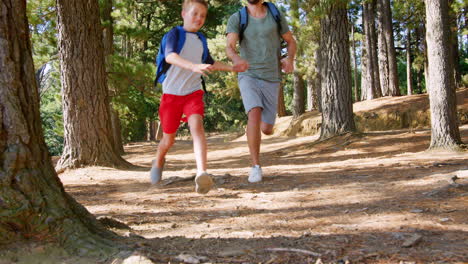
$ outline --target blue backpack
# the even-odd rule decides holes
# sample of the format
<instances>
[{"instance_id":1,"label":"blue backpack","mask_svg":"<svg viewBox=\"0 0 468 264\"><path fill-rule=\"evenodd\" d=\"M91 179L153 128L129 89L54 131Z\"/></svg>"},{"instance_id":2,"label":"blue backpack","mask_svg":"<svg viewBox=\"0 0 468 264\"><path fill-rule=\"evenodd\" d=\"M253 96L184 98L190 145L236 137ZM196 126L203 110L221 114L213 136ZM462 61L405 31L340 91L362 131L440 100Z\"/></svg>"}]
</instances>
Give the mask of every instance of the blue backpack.
<instances>
[{"instance_id":1,"label":"blue backpack","mask_svg":"<svg viewBox=\"0 0 468 264\"><path fill-rule=\"evenodd\" d=\"M165 48L168 34L173 31L177 31L177 46L175 52L179 54L183 48L186 38L186 32L182 26L176 26L163 36L158 53L156 59L157 73L156 71L155 87L157 83L163 83L166 77L167 72L171 66L171 64L167 63L165 57ZM202 62L205 63L208 57L208 46L206 37L202 33L198 32L196 33L202 42L203 48ZM205 82L202 77L202 85L206 94Z\"/></svg>"},{"instance_id":2,"label":"blue backpack","mask_svg":"<svg viewBox=\"0 0 468 264\"><path fill-rule=\"evenodd\" d=\"M240 16L240 24L239 39L239 43L242 42L244 32L248 25L248 16L247 7L243 7L239 12ZM273 16L278 26L278 30L280 37L281 35L281 16L279 11L277 7L272 3L268 2L264 2L263 5L267 6L268 9Z\"/></svg>"}]
</instances>

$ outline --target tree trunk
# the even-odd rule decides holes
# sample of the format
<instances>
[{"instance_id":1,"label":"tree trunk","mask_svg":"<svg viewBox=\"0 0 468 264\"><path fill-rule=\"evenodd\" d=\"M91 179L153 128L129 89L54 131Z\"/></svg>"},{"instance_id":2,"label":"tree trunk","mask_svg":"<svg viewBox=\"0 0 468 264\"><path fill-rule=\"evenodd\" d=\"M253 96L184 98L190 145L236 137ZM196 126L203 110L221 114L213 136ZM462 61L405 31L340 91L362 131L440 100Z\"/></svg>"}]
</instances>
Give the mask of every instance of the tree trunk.
<instances>
[{"instance_id":1,"label":"tree trunk","mask_svg":"<svg viewBox=\"0 0 468 264\"><path fill-rule=\"evenodd\" d=\"M379 78L381 86L382 94L384 96L388 96L390 91L389 84L390 78L389 73L389 64L388 59L389 61L388 55L389 55L386 38L385 37L385 23L386 23L385 19L387 19L383 10L383 0L378 0L377 7L377 15L378 21L377 25L378 37L378 56L379 74Z\"/></svg>"},{"instance_id":2,"label":"tree trunk","mask_svg":"<svg viewBox=\"0 0 468 264\"><path fill-rule=\"evenodd\" d=\"M369 14L368 16L369 10L369 3L364 3L363 6L362 16L363 26L363 34L362 55L361 62L362 66L361 77L361 100L370 100L374 98L371 69L370 50L371 45L370 43L371 41L369 31Z\"/></svg>"},{"instance_id":3,"label":"tree trunk","mask_svg":"<svg viewBox=\"0 0 468 264\"><path fill-rule=\"evenodd\" d=\"M99 8L97 0L57 0L59 43L59 48L61 72L64 126L64 151L57 165L58 171L68 168L75 168L90 165L110 166L115 167L130 166L115 150L113 146L113 140L108 92L105 69L102 30L99 15Z\"/></svg>"},{"instance_id":4,"label":"tree trunk","mask_svg":"<svg viewBox=\"0 0 468 264\"><path fill-rule=\"evenodd\" d=\"M328 15L322 19L321 27L322 60L323 64L322 73L322 98L328 98L322 101L322 121L321 134L320 138L324 139L345 133L355 131L355 125L353 117L350 58L348 20L347 15L346 4L342 3L333 3L328 10Z\"/></svg>"},{"instance_id":5,"label":"tree trunk","mask_svg":"<svg viewBox=\"0 0 468 264\"><path fill-rule=\"evenodd\" d=\"M407 30L406 53L407 61L407 93L408 95L412 95L413 94L412 77L412 69L411 50L411 30L409 27Z\"/></svg>"},{"instance_id":6,"label":"tree trunk","mask_svg":"<svg viewBox=\"0 0 468 264\"><path fill-rule=\"evenodd\" d=\"M322 51L322 45L321 41L320 41L317 49L314 54L316 61L315 68L316 66L316 72L317 74L315 80L315 86L317 90L316 92L317 96L317 103L318 109L321 113L322 111L322 73L323 63L322 56L323 58Z\"/></svg>"},{"instance_id":7,"label":"tree trunk","mask_svg":"<svg viewBox=\"0 0 468 264\"><path fill-rule=\"evenodd\" d=\"M114 147L115 152L121 155L125 153L123 146L122 136L121 131L121 125L119 116L116 110L112 109L112 106L110 110L111 118L111 122L113 137L114 143L113 147Z\"/></svg>"},{"instance_id":8,"label":"tree trunk","mask_svg":"<svg viewBox=\"0 0 468 264\"><path fill-rule=\"evenodd\" d=\"M318 104L319 105L317 90L318 92L318 88L316 85L316 79L315 81L316 75L315 77L311 76L309 76L307 80L307 111L319 110Z\"/></svg>"},{"instance_id":9,"label":"tree trunk","mask_svg":"<svg viewBox=\"0 0 468 264\"><path fill-rule=\"evenodd\" d=\"M285 116L287 115L285 103L284 98L284 92L283 85L281 82L280 86L278 98L278 104L277 108L278 116L281 117Z\"/></svg>"},{"instance_id":10,"label":"tree trunk","mask_svg":"<svg viewBox=\"0 0 468 264\"><path fill-rule=\"evenodd\" d=\"M426 34L426 27L424 23L422 23L416 30L416 38L419 45L420 52L423 54L424 62L424 67L418 71L417 76L416 74L417 84L416 82L417 93L422 94L423 92L423 84L427 83L428 81L427 73L428 73L427 47ZM427 88L426 86L426 90L427 92Z\"/></svg>"},{"instance_id":11,"label":"tree trunk","mask_svg":"<svg viewBox=\"0 0 468 264\"><path fill-rule=\"evenodd\" d=\"M293 117L297 117L301 115L305 112L305 93L304 88L305 90L303 77L299 72L295 71L294 76L294 83L293 104Z\"/></svg>"},{"instance_id":12,"label":"tree trunk","mask_svg":"<svg viewBox=\"0 0 468 264\"><path fill-rule=\"evenodd\" d=\"M151 30L151 22L153 13L149 12L146 17L146 29L149 33ZM143 51L146 51L148 48L148 39L145 39L144 42L143 47Z\"/></svg>"},{"instance_id":13,"label":"tree trunk","mask_svg":"<svg viewBox=\"0 0 468 264\"><path fill-rule=\"evenodd\" d=\"M375 22L376 18L376 9L377 1L373 0L371 2L371 7L369 16L371 20L369 24L370 28L371 40L371 52L372 52L371 56L372 64L373 84L373 89L375 94L375 98L382 97L382 91L380 82L378 58L378 54L377 41L378 43L376 24Z\"/></svg>"},{"instance_id":14,"label":"tree trunk","mask_svg":"<svg viewBox=\"0 0 468 264\"><path fill-rule=\"evenodd\" d=\"M162 122L158 121L156 127L157 125L155 139L157 141L161 140L163 136L163 132L161 123Z\"/></svg>"},{"instance_id":15,"label":"tree trunk","mask_svg":"<svg viewBox=\"0 0 468 264\"><path fill-rule=\"evenodd\" d=\"M356 43L354 33L354 24L352 24L351 27L352 45L353 54L352 52L353 59L354 71L354 102L358 102L359 101L359 97L358 90L359 92L358 81L358 75L357 60L356 47Z\"/></svg>"},{"instance_id":16,"label":"tree trunk","mask_svg":"<svg viewBox=\"0 0 468 264\"><path fill-rule=\"evenodd\" d=\"M461 71L459 62L460 58L460 56L458 48L458 22L457 24L458 16L457 11L452 8L454 0L449 0L449 10L450 22L451 42L450 40L453 59L454 71L453 73L455 82L454 84L456 88L462 87L461 86Z\"/></svg>"},{"instance_id":17,"label":"tree trunk","mask_svg":"<svg viewBox=\"0 0 468 264\"><path fill-rule=\"evenodd\" d=\"M390 88L389 85L389 79L390 81L388 66L388 55L387 42L385 39L384 27L385 21L384 22L385 16L382 9L382 0L377 0L377 33L378 38L377 43L378 43L377 56L379 60L379 77L380 83L382 90L382 95L385 96L389 95Z\"/></svg>"},{"instance_id":18,"label":"tree trunk","mask_svg":"<svg viewBox=\"0 0 468 264\"><path fill-rule=\"evenodd\" d=\"M304 40L298 39L297 51L295 63L295 70L293 74L294 81L293 86L293 117L297 117L301 115L305 112L305 91L303 75L299 71L299 61L298 59L302 57L303 48L302 50ZM299 0L289 0L290 6L290 16L292 20L291 23L293 32L299 32L298 28L301 24L300 17Z\"/></svg>"},{"instance_id":19,"label":"tree trunk","mask_svg":"<svg viewBox=\"0 0 468 264\"><path fill-rule=\"evenodd\" d=\"M102 11L103 31L103 39L106 64L109 69L109 56L113 54L113 38L114 34L113 29L113 19L111 14L113 6L113 1L111 0L105 0L103 3Z\"/></svg>"},{"instance_id":20,"label":"tree trunk","mask_svg":"<svg viewBox=\"0 0 468 264\"><path fill-rule=\"evenodd\" d=\"M114 51L113 42L114 33L113 28L113 19L111 14L113 6L113 0L104 0L102 9L103 33L103 39L106 69L106 78L108 79L108 75L107 72L111 72L111 57ZM112 136L112 144L117 154L124 154L124 151L121 133L121 125L118 113L117 111L113 109L111 104L110 109L111 118ZM112 98L116 93L115 89L109 86L109 96Z\"/></svg>"},{"instance_id":21,"label":"tree trunk","mask_svg":"<svg viewBox=\"0 0 468 264\"><path fill-rule=\"evenodd\" d=\"M388 72L389 82L388 80L389 90L389 96L400 96L401 94L399 89L399 85L397 64L396 53L395 49L394 40L392 21L392 15L391 11L390 0L379 0L381 3L383 19L383 34L385 38L387 50Z\"/></svg>"},{"instance_id":22,"label":"tree trunk","mask_svg":"<svg viewBox=\"0 0 468 264\"><path fill-rule=\"evenodd\" d=\"M362 73L361 94L362 100L370 100L379 97L379 94L381 94L380 82L378 72L377 46L376 42L374 8L375 4L375 0L363 4L363 17L364 39L363 43L362 66Z\"/></svg>"},{"instance_id":23,"label":"tree trunk","mask_svg":"<svg viewBox=\"0 0 468 264\"><path fill-rule=\"evenodd\" d=\"M0 59L1 70L0 75L0 204L1 208L0 231L1 243L9 243L18 239L53 239L63 245L70 253L85 256L102 257L112 255L118 252L117 243L111 240L118 238L115 234L103 228L87 210L66 193L53 167L44 140L39 111L39 96L34 74L34 69L31 50L26 13L26 1L10 1L0 4Z\"/></svg>"},{"instance_id":24,"label":"tree trunk","mask_svg":"<svg viewBox=\"0 0 468 264\"><path fill-rule=\"evenodd\" d=\"M156 139L156 121L154 120L150 120L149 131L149 141L155 141Z\"/></svg>"},{"instance_id":25,"label":"tree trunk","mask_svg":"<svg viewBox=\"0 0 468 264\"><path fill-rule=\"evenodd\" d=\"M447 40L451 37L449 17L449 9L447 0L426 0L426 12L427 30L426 35L428 52L429 70L428 75L429 79L427 83L429 94L431 114L431 142L430 149L437 148L454 149L458 149L461 141L458 125L456 110L456 95L453 74L453 64L450 44Z\"/></svg>"}]
</instances>

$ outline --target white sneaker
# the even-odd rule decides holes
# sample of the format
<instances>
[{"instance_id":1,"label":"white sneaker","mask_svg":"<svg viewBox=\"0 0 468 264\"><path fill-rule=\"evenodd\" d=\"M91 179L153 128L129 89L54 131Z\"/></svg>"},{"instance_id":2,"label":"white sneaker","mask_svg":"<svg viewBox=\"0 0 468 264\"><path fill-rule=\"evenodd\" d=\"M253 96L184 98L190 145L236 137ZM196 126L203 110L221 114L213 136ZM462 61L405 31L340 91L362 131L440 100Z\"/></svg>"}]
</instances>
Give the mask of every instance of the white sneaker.
<instances>
[{"instance_id":1,"label":"white sneaker","mask_svg":"<svg viewBox=\"0 0 468 264\"><path fill-rule=\"evenodd\" d=\"M250 172L248 179L249 182L252 183L258 182L262 181L262 170L260 166L258 165L254 165L256 166L253 166Z\"/></svg>"},{"instance_id":2,"label":"white sneaker","mask_svg":"<svg viewBox=\"0 0 468 264\"><path fill-rule=\"evenodd\" d=\"M204 172L200 175L196 176L195 180L196 186L196 192L200 194L205 194L209 192L214 183L210 174Z\"/></svg>"}]
</instances>

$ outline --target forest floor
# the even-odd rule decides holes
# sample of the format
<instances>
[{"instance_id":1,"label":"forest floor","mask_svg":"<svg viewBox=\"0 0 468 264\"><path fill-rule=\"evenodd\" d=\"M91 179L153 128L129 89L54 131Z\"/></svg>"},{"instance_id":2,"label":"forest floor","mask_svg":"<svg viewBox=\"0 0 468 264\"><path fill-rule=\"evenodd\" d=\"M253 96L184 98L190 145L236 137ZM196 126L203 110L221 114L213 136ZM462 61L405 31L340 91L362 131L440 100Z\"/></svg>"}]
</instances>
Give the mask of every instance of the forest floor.
<instances>
[{"instance_id":1,"label":"forest floor","mask_svg":"<svg viewBox=\"0 0 468 264\"><path fill-rule=\"evenodd\" d=\"M92 167L68 171L59 175L67 191L97 217L108 217L125 224L129 229L112 228L115 232L127 238L141 256L145 256L155 263L404 263L468 263L468 152L427 151L430 141L430 129L401 129L345 135L324 141L318 141L318 135L294 137L267 137L263 140L261 152L264 180L254 184L247 181L250 164L246 138L228 134L210 135L208 139L209 172L214 175L216 186L205 196L194 192L193 176L196 171L191 140L178 140L168 155L162 183L157 186L150 185L148 171L157 147L156 141L127 144L125 159L140 167L127 171L101 167ZM55 257L56 263L93 263L62 255ZM462 141L468 143L468 123L460 126ZM408 105L412 105L413 97L398 97ZM466 107L468 101L467 96L458 101ZM393 98L384 99L375 107L380 107ZM17 263L25 258L17 257Z\"/></svg>"}]
</instances>

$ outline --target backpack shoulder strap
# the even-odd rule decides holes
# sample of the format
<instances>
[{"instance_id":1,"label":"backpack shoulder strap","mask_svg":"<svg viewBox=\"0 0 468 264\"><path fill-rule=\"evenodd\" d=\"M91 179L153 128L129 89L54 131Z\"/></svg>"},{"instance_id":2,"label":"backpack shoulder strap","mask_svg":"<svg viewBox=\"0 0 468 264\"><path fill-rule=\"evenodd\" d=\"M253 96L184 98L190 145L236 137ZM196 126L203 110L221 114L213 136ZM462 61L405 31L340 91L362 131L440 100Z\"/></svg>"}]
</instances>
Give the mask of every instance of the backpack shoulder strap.
<instances>
[{"instance_id":1,"label":"backpack shoulder strap","mask_svg":"<svg viewBox=\"0 0 468 264\"><path fill-rule=\"evenodd\" d=\"M209 52L208 49L208 45L206 37L200 32L197 32L197 34L202 43L203 47L202 62L205 63L208 57Z\"/></svg>"},{"instance_id":2,"label":"backpack shoulder strap","mask_svg":"<svg viewBox=\"0 0 468 264\"><path fill-rule=\"evenodd\" d=\"M176 26L178 27L175 27L177 31L177 47L176 52L179 54L181 51L185 43L186 37L186 33L185 29L181 26Z\"/></svg>"},{"instance_id":3,"label":"backpack shoulder strap","mask_svg":"<svg viewBox=\"0 0 468 264\"><path fill-rule=\"evenodd\" d=\"M205 63L208 57L209 52L208 50L208 46L206 37L200 32L197 32L197 34L202 43L203 47L202 62ZM205 80L202 74L201 79L201 84L205 95L209 94L208 93L206 88L206 84ZM208 101L204 102L208 105Z\"/></svg>"},{"instance_id":4,"label":"backpack shoulder strap","mask_svg":"<svg viewBox=\"0 0 468 264\"><path fill-rule=\"evenodd\" d=\"M270 2L264 2L263 4L267 6L268 9L274 18L278 26L278 30L281 37L281 15L278 9L275 4L274 4Z\"/></svg>"},{"instance_id":5,"label":"backpack shoulder strap","mask_svg":"<svg viewBox=\"0 0 468 264\"><path fill-rule=\"evenodd\" d=\"M179 53L182 49L185 42L185 38L186 38L185 34L185 30L181 26L177 26L177 27L172 28L169 32L164 35L161 41L158 53L156 58L157 72L155 81L155 85L157 82L162 83L166 77L166 73L169 69L171 65L172 64L170 64L166 62L165 53L165 48L168 36L172 31L176 30L176 42L177 40L176 52Z\"/></svg>"},{"instance_id":6,"label":"backpack shoulder strap","mask_svg":"<svg viewBox=\"0 0 468 264\"><path fill-rule=\"evenodd\" d=\"M244 6L239 12L239 43L242 42L244 32L248 24L248 16L247 7Z\"/></svg>"}]
</instances>

